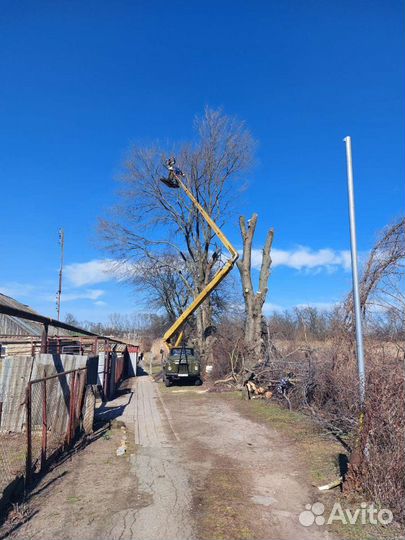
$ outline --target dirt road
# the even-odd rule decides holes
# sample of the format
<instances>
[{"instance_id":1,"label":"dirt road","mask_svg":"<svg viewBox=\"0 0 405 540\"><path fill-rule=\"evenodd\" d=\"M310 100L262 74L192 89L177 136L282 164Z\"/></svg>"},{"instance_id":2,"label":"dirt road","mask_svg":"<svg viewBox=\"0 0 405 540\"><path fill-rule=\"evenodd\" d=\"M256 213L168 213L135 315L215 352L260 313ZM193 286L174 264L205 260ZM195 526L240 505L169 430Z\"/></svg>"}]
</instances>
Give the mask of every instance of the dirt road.
<instances>
[{"instance_id":1,"label":"dirt road","mask_svg":"<svg viewBox=\"0 0 405 540\"><path fill-rule=\"evenodd\" d=\"M147 376L132 381L131 391L112 402L102 415L116 418L115 427L47 476L39 485L29 504L31 518L9 535L16 539L123 539L264 538L294 539L299 538L329 538L327 531L316 526L303 527L297 518L307 504L315 501L317 496L305 473L305 464L294 445L289 446L284 434L253 421L240 413L234 399L187 388L176 388L160 391L157 384ZM122 422L127 427L128 445L126 456L117 457L116 450L122 437Z\"/></svg>"}]
</instances>

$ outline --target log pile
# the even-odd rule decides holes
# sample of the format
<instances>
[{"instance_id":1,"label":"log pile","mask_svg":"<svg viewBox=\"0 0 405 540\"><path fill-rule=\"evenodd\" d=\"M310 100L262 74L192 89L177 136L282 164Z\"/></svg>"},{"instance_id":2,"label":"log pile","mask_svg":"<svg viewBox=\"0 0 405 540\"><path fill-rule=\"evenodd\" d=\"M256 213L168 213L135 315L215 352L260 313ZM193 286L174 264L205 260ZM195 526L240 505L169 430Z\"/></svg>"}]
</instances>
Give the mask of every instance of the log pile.
<instances>
[{"instance_id":1,"label":"log pile","mask_svg":"<svg viewBox=\"0 0 405 540\"><path fill-rule=\"evenodd\" d=\"M269 400L273 397L273 393L268 387L260 386L256 385L252 380L248 380L244 386L244 395L246 399L258 399L256 398Z\"/></svg>"}]
</instances>

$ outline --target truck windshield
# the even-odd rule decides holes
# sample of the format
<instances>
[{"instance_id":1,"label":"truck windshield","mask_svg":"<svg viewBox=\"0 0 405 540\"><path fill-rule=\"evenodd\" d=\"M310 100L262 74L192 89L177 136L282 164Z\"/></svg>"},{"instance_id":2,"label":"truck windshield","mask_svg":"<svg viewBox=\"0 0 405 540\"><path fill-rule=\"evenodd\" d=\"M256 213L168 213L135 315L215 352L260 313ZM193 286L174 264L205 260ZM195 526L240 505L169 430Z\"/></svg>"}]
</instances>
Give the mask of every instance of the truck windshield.
<instances>
[{"instance_id":1,"label":"truck windshield","mask_svg":"<svg viewBox=\"0 0 405 540\"><path fill-rule=\"evenodd\" d=\"M180 356L181 354L185 354L188 356L193 356L194 352L192 348L174 348L176 349L171 349L170 354L172 356Z\"/></svg>"}]
</instances>

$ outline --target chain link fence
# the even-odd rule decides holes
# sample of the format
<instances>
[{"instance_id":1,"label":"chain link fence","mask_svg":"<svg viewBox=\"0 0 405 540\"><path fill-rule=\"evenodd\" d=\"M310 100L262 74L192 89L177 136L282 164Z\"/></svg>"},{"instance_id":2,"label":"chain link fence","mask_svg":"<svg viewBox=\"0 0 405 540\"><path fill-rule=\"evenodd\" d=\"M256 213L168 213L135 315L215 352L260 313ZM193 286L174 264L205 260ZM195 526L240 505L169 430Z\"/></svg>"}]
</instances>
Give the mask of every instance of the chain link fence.
<instances>
[{"instance_id":1,"label":"chain link fence","mask_svg":"<svg viewBox=\"0 0 405 540\"><path fill-rule=\"evenodd\" d=\"M35 473L45 469L49 462L59 453L69 447L75 440L82 426L83 409L86 384L86 368L80 368L29 382L26 391L26 435L27 439L26 466L26 482L29 483Z\"/></svg>"},{"instance_id":2,"label":"chain link fence","mask_svg":"<svg viewBox=\"0 0 405 540\"><path fill-rule=\"evenodd\" d=\"M16 357L6 362L6 366L0 364L0 461L0 510L15 493L20 491L20 487L28 486L38 473L46 471L52 461L73 446L81 435L92 433L97 393L100 389L99 357L100 353L92 358L64 355L58 366L58 356L40 355L34 358L24 357ZM128 355L107 350L101 370L103 393L103 399L109 400L113 398L119 385L126 376ZM59 369L68 366L62 371L55 373L55 365Z\"/></svg>"},{"instance_id":3,"label":"chain link fence","mask_svg":"<svg viewBox=\"0 0 405 540\"><path fill-rule=\"evenodd\" d=\"M14 433L8 434L4 433L0 433L0 497L9 485L22 479L25 471L25 439L24 434L18 433Z\"/></svg>"}]
</instances>

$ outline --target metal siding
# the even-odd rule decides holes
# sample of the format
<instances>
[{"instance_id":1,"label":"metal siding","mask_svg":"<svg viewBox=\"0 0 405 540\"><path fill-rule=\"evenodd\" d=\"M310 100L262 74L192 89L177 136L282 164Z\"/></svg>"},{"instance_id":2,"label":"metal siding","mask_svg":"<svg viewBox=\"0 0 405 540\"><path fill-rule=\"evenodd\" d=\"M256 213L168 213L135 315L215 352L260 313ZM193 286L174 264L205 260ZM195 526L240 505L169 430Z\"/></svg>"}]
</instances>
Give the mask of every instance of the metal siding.
<instances>
[{"instance_id":1,"label":"metal siding","mask_svg":"<svg viewBox=\"0 0 405 540\"><path fill-rule=\"evenodd\" d=\"M25 421L25 409L24 404L26 387L30 377L33 361L33 357L20 356L22 357L8 357L3 360L0 378L0 399L3 403L1 423L0 430L7 432L18 432L22 431Z\"/></svg>"},{"instance_id":2,"label":"metal siding","mask_svg":"<svg viewBox=\"0 0 405 540\"><path fill-rule=\"evenodd\" d=\"M8 315L0 314L0 335L24 335L39 336L42 332L42 326L41 324L21 319ZM0 304L3 305L19 309L23 309L34 314L37 313L28 306L21 303L12 298L0 293Z\"/></svg>"},{"instance_id":3,"label":"metal siding","mask_svg":"<svg viewBox=\"0 0 405 540\"><path fill-rule=\"evenodd\" d=\"M86 367L87 356L75 355L61 355L41 354L34 357L20 356L7 357L0 362L0 400L3 404L0 431L9 432L20 432L24 429L25 419L25 409L24 404L26 387L29 381L56 374L56 373ZM54 405L52 413L55 417L55 425L62 429L66 426L68 410L67 405L69 401L69 376L63 376L57 379L58 383L49 391L53 393ZM33 425L40 425L42 412L41 407L33 407ZM39 400L39 395L32 398Z\"/></svg>"}]
</instances>

